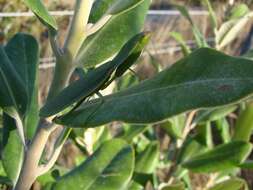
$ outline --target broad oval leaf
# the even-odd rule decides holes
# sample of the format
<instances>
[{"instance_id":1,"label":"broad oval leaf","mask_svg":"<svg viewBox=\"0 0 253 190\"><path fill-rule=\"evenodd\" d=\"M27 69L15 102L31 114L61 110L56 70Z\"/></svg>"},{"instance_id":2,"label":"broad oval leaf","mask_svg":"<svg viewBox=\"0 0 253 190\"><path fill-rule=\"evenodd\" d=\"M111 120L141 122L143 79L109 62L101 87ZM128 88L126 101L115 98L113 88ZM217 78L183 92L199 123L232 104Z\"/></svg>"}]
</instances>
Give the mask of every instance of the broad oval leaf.
<instances>
[{"instance_id":1,"label":"broad oval leaf","mask_svg":"<svg viewBox=\"0 0 253 190\"><path fill-rule=\"evenodd\" d=\"M73 127L94 127L114 121L121 121L129 123L138 123L138 124L159 122L165 119L193 109L217 107L235 103L251 95L253 91L253 62L247 59L231 57L209 48L204 48L196 51L189 56L176 63L170 68L163 71L154 77L128 89L122 91L105 97L102 105L100 99L87 102L75 111L59 117L55 119L56 122L62 124Z\"/></svg>"},{"instance_id":2,"label":"broad oval leaf","mask_svg":"<svg viewBox=\"0 0 253 190\"><path fill-rule=\"evenodd\" d=\"M87 38L82 45L77 55L76 60L77 63L86 67L92 67L105 61L112 58L125 43L132 37L136 34L140 32L143 26L145 18L150 2L150 0L145 0L134 8L119 15L112 16L112 18L97 32ZM101 3L101 0L99 0L94 3L92 11L90 18L90 22L95 22L103 15L103 11L99 10L100 8L99 3ZM112 2L108 0L108 3Z\"/></svg>"},{"instance_id":3,"label":"broad oval leaf","mask_svg":"<svg viewBox=\"0 0 253 190\"><path fill-rule=\"evenodd\" d=\"M59 179L54 186L53 190L67 190L71 189L80 190L104 190L121 189L125 189L129 183L133 173L134 165L134 154L133 150L130 145L119 139L116 139L105 142L91 157L89 157L86 161L76 168Z\"/></svg>"},{"instance_id":4,"label":"broad oval leaf","mask_svg":"<svg viewBox=\"0 0 253 190\"><path fill-rule=\"evenodd\" d=\"M219 145L211 150L208 151L204 153L198 155L183 163L182 166L194 172L199 172L203 173L208 172L216 172L225 170L229 169L233 169L239 166L246 158L250 153L252 149L252 145L249 143L241 141L232 141L232 142L221 145Z\"/></svg>"},{"instance_id":5,"label":"broad oval leaf","mask_svg":"<svg viewBox=\"0 0 253 190\"><path fill-rule=\"evenodd\" d=\"M33 36L27 34L21 33L19 33L10 39L5 48L6 53L12 64L15 69L21 78L23 82L25 85L25 89L27 93L28 97L27 107L29 107L31 103L32 97L34 93L35 85L36 78L38 65L39 55L39 48L38 44L36 40Z\"/></svg>"},{"instance_id":6,"label":"broad oval leaf","mask_svg":"<svg viewBox=\"0 0 253 190\"><path fill-rule=\"evenodd\" d=\"M19 33L12 37L5 47L6 55L7 53L9 60L10 58L11 63L19 75L24 85L24 88L28 97L26 101L26 109L23 114L25 115L24 122L25 132L26 130L28 138L31 139L35 131L38 120L38 105L37 88L38 84L37 78L39 58L39 46L36 40L33 36L23 33Z\"/></svg>"},{"instance_id":7,"label":"broad oval leaf","mask_svg":"<svg viewBox=\"0 0 253 190\"><path fill-rule=\"evenodd\" d=\"M26 106L27 99L27 95L25 90L25 86L20 76L15 69L14 65L12 64L5 51L3 47L1 45L0 50L0 87L1 85L0 92L0 105L3 109L5 111L11 114L13 108L17 111L23 114L26 109L27 105Z\"/></svg>"},{"instance_id":8,"label":"broad oval leaf","mask_svg":"<svg viewBox=\"0 0 253 190\"><path fill-rule=\"evenodd\" d=\"M210 188L209 190L241 190L247 186L245 180L238 178L231 178L233 179L229 179L225 181L219 183Z\"/></svg>"},{"instance_id":9,"label":"broad oval leaf","mask_svg":"<svg viewBox=\"0 0 253 190\"><path fill-rule=\"evenodd\" d=\"M139 4L143 2L145 0L116 0L116 1L114 0L114 2L109 8L107 12L107 14L109 14L113 15L121 13L126 11L137 6ZM102 1L97 1L100 2Z\"/></svg>"},{"instance_id":10,"label":"broad oval leaf","mask_svg":"<svg viewBox=\"0 0 253 190\"><path fill-rule=\"evenodd\" d=\"M57 30L57 25L55 20L49 13L46 8L41 1L42 0L24 0L25 3L34 13L42 22L44 24L49 27L50 27L55 30Z\"/></svg>"}]
</instances>

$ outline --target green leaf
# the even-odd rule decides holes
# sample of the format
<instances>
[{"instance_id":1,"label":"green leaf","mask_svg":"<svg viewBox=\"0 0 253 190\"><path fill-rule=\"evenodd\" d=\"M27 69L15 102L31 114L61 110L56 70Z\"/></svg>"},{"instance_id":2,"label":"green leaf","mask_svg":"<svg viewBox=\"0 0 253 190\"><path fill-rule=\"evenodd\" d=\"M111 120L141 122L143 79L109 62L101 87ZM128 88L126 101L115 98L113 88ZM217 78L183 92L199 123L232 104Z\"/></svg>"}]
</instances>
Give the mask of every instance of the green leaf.
<instances>
[{"instance_id":1,"label":"green leaf","mask_svg":"<svg viewBox=\"0 0 253 190\"><path fill-rule=\"evenodd\" d=\"M186 161L190 159L195 155L199 153L205 152L207 148L204 144L202 144L195 139L197 138L189 137L184 142L182 146L179 150L179 151L176 161L177 159L177 164L179 164Z\"/></svg>"},{"instance_id":2,"label":"green leaf","mask_svg":"<svg viewBox=\"0 0 253 190\"><path fill-rule=\"evenodd\" d=\"M45 106L41 110L40 115L45 117L50 116L56 114L64 109L69 106L82 99L84 99L96 93L101 89L104 88L110 84L112 80L123 75L126 71L137 59L140 55L150 36L144 33L139 33L133 37L125 44L117 55L113 60L102 65L97 68L92 70L78 80L74 82L62 91L59 95L47 102ZM109 79L115 70L115 73L111 80Z\"/></svg>"},{"instance_id":3,"label":"green leaf","mask_svg":"<svg viewBox=\"0 0 253 190\"><path fill-rule=\"evenodd\" d=\"M122 121L128 123L137 123L141 124L158 122L168 118L190 110L201 108L211 108L235 103L251 95L253 91L253 61L246 59L231 57L211 49L204 48L196 51L189 56L181 60L169 68L161 72L154 77L130 88L103 98L103 103L98 99L86 102L76 110L67 114L56 118L55 121L60 124L73 127L96 127L114 121Z\"/></svg>"},{"instance_id":4,"label":"green leaf","mask_svg":"<svg viewBox=\"0 0 253 190\"><path fill-rule=\"evenodd\" d=\"M112 17L99 31L92 35L87 38L82 45L78 53L76 58L76 62L86 67L92 67L105 61L112 58L127 41L132 37L141 31L150 2L150 0L144 0L143 2L134 8L119 15L112 16ZM107 7L101 7L100 5L102 0L97 0L94 4L90 18L90 22L94 23L97 22L107 9ZM108 4L110 4L112 0L108 0Z\"/></svg>"},{"instance_id":5,"label":"green leaf","mask_svg":"<svg viewBox=\"0 0 253 190\"><path fill-rule=\"evenodd\" d=\"M222 118L220 119L216 121L215 120L215 125L218 131L219 135L224 143L226 143L230 141L231 139L230 131L230 127L228 121L227 122L226 118Z\"/></svg>"},{"instance_id":6,"label":"green leaf","mask_svg":"<svg viewBox=\"0 0 253 190\"><path fill-rule=\"evenodd\" d=\"M42 22L44 24L49 27L50 27L55 30L57 30L57 26L56 22L52 16L49 13L46 8L41 1L42 0L24 0L25 3L34 13Z\"/></svg>"},{"instance_id":7,"label":"green leaf","mask_svg":"<svg viewBox=\"0 0 253 190\"><path fill-rule=\"evenodd\" d=\"M113 4L108 8L107 14L109 14L113 15L117 14L130 10L130 9L135 7L144 1L145 0L116 0L116 1L114 0ZM97 1L100 2L102 1Z\"/></svg>"},{"instance_id":8,"label":"green leaf","mask_svg":"<svg viewBox=\"0 0 253 190\"><path fill-rule=\"evenodd\" d=\"M134 182L135 182L142 185L143 186L147 186L145 185L149 182L153 183L153 174L140 173L134 172L133 178Z\"/></svg>"},{"instance_id":9,"label":"green leaf","mask_svg":"<svg viewBox=\"0 0 253 190\"><path fill-rule=\"evenodd\" d=\"M9 116L5 114L4 113L3 120L3 127L4 125L3 132L3 142L2 159L2 163L6 173L9 179L11 179L11 180L14 185L17 180L23 162L24 150L23 145L17 132L16 123L15 125L15 120L13 119Z\"/></svg>"},{"instance_id":10,"label":"green leaf","mask_svg":"<svg viewBox=\"0 0 253 190\"><path fill-rule=\"evenodd\" d=\"M161 124L161 126L167 133L171 138L175 140L175 139L182 138L183 134L183 130L185 125L186 119L186 114L183 114L176 116L169 119L165 122Z\"/></svg>"},{"instance_id":11,"label":"green leaf","mask_svg":"<svg viewBox=\"0 0 253 190\"><path fill-rule=\"evenodd\" d=\"M142 173L153 173L155 170L157 166L159 159L159 147L158 142L153 142L147 146L144 151L139 153L136 158L135 172Z\"/></svg>"},{"instance_id":12,"label":"green leaf","mask_svg":"<svg viewBox=\"0 0 253 190\"><path fill-rule=\"evenodd\" d=\"M231 169L238 167L238 165L244 161L251 151L252 147L253 146L249 143L241 141L234 141L229 143L221 145L218 146L213 149L206 152L198 155L183 163L182 166L194 172L203 172L201 173L216 172Z\"/></svg>"},{"instance_id":13,"label":"green leaf","mask_svg":"<svg viewBox=\"0 0 253 190\"><path fill-rule=\"evenodd\" d=\"M31 139L35 131L38 120L38 104L37 89L38 83L37 78L39 58L39 48L38 44L36 40L33 36L26 34L18 33L9 41L5 48L7 54L13 66L21 78L25 86L26 93L28 96L26 103L26 109L24 114L26 115L25 122L25 131L27 132L27 136Z\"/></svg>"},{"instance_id":14,"label":"green leaf","mask_svg":"<svg viewBox=\"0 0 253 190\"><path fill-rule=\"evenodd\" d=\"M211 148L212 146L213 148L213 143L211 126L210 122L208 122L203 124L195 126L196 131L197 135L196 133L195 139L199 142L207 147Z\"/></svg>"},{"instance_id":15,"label":"green leaf","mask_svg":"<svg viewBox=\"0 0 253 190\"><path fill-rule=\"evenodd\" d=\"M9 113L10 115L13 110L10 109L14 108L17 111L23 114L26 109L27 95L25 90L25 86L22 80L19 75L16 71L14 66L11 62L6 53L3 47L1 45L0 50L0 87L1 85L0 92L0 105L3 109L5 111Z\"/></svg>"},{"instance_id":16,"label":"green leaf","mask_svg":"<svg viewBox=\"0 0 253 190\"><path fill-rule=\"evenodd\" d=\"M5 173L2 163L2 161L0 161L0 176L5 176L6 175L6 171Z\"/></svg>"},{"instance_id":17,"label":"green leaf","mask_svg":"<svg viewBox=\"0 0 253 190\"><path fill-rule=\"evenodd\" d=\"M219 183L209 189L210 190L242 190L246 185L247 187L245 180L238 178L231 178L233 179L229 179L225 181Z\"/></svg>"},{"instance_id":18,"label":"green leaf","mask_svg":"<svg viewBox=\"0 0 253 190\"><path fill-rule=\"evenodd\" d=\"M39 56L39 49L38 44L36 40L33 36L27 34L19 33L12 37L8 43L5 48L6 53L13 66L21 78L23 82L25 85L25 89L27 93L28 97L27 107L29 108L31 103L34 92L37 73L38 64Z\"/></svg>"},{"instance_id":19,"label":"green leaf","mask_svg":"<svg viewBox=\"0 0 253 190\"><path fill-rule=\"evenodd\" d=\"M124 132L122 136L119 136L119 138L123 139L128 142L132 142L134 138L135 137L136 137L145 131L146 131L149 126L147 125L134 125L124 124Z\"/></svg>"},{"instance_id":20,"label":"green leaf","mask_svg":"<svg viewBox=\"0 0 253 190\"><path fill-rule=\"evenodd\" d=\"M82 190L101 190L122 189L126 188L130 181L131 177L133 173L134 165L134 153L131 147L123 141L119 139L115 139L110 141L105 142L98 150L81 165L65 175L58 180L55 185L53 189L56 190L65 190L69 189Z\"/></svg>"},{"instance_id":21,"label":"green leaf","mask_svg":"<svg viewBox=\"0 0 253 190\"><path fill-rule=\"evenodd\" d=\"M143 190L143 186L133 181L131 181L127 189L128 190Z\"/></svg>"}]
</instances>

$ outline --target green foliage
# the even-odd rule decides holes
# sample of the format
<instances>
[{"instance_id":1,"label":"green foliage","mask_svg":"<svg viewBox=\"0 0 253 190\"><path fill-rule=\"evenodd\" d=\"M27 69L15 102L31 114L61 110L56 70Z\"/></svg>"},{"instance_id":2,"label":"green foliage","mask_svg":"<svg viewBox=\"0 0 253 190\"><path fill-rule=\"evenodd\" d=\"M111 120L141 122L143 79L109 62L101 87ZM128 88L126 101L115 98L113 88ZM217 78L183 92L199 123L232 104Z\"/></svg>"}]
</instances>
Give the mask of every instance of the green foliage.
<instances>
[{"instance_id":1,"label":"green foliage","mask_svg":"<svg viewBox=\"0 0 253 190\"><path fill-rule=\"evenodd\" d=\"M23 160L24 150L22 143L17 132L16 127L15 120L13 119L9 116L5 114L4 113L3 120L3 145L2 164L8 178L12 181L12 184L15 184L17 180L19 173L20 172Z\"/></svg>"},{"instance_id":2,"label":"green foliage","mask_svg":"<svg viewBox=\"0 0 253 190\"><path fill-rule=\"evenodd\" d=\"M133 173L134 165L134 153L131 147L123 141L115 139L104 143L94 154L83 163L79 166L62 177L57 181L53 188L55 190L60 190L69 189L73 188L77 190L86 190L91 189L103 190L118 189L122 189L126 188Z\"/></svg>"},{"instance_id":3,"label":"green foliage","mask_svg":"<svg viewBox=\"0 0 253 190\"><path fill-rule=\"evenodd\" d=\"M89 67L93 67L109 59L115 55L119 50L129 39L135 35L140 32L145 20L145 15L148 9L149 3L150 5L150 0L144 0L142 3L130 10L118 15L112 16L110 20L97 32L86 39L82 45L76 57L76 61L79 65L83 65L85 68ZM103 8L100 8L100 4L104 2L100 0L95 1L90 17L90 22L95 23L103 16L107 9ZM107 0L109 5L113 2Z\"/></svg>"},{"instance_id":4,"label":"green foliage","mask_svg":"<svg viewBox=\"0 0 253 190\"><path fill-rule=\"evenodd\" d=\"M24 123L25 130L29 139L31 139L35 131L38 120L39 119L38 114L38 98L37 96L38 86L37 78L39 58L39 49L37 41L31 36L26 34L19 33L14 36L8 43L5 48L5 51L22 81L27 95L26 105L26 109L23 114L25 114Z\"/></svg>"},{"instance_id":5,"label":"green foliage","mask_svg":"<svg viewBox=\"0 0 253 190\"><path fill-rule=\"evenodd\" d=\"M183 167L190 169L191 171L198 172L213 172L222 171L235 168L239 166L238 165L244 161L251 151L253 146L249 143L244 142L240 141L234 141L220 146L218 146L213 149L201 154L194 157L184 163L183 162Z\"/></svg>"},{"instance_id":6,"label":"green foliage","mask_svg":"<svg viewBox=\"0 0 253 190\"><path fill-rule=\"evenodd\" d=\"M50 15L46 8L41 1L42 0L24 0L25 3L34 13L42 22L42 23L51 28L55 30L57 30L57 26L56 22L52 16L50 16Z\"/></svg>"},{"instance_id":7,"label":"green foliage","mask_svg":"<svg viewBox=\"0 0 253 190\"><path fill-rule=\"evenodd\" d=\"M155 171L159 158L159 146L157 142L153 142L147 146L144 151L141 152L137 154L135 166L135 172L142 173L152 173Z\"/></svg>"},{"instance_id":8,"label":"green foliage","mask_svg":"<svg viewBox=\"0 0 253 190\"><path fill-rule=\"evenodd\" d=\"M35 1L25 0L24 2L47 27L52 48L56 61L54 76L49 95L43 105L39 105L38 70L39 46L35 38L27 34L19 33L12 37L6 45L0 47L0 116L2 123L0 130L1 137L0 184L7 186L13 186L15 190L29 190L36 179L45 190L62 190L67 189L86 190L115 190L120 189L139 190L147 188L162 190L191 190L195 189L192 173L205 173L211 180L201 189L218 190L239 190L248 188L247 181L239 177L242 169L253 169L253 164L250 156L252 149L251 138L253 123L252 101L253 85L253 61L250 53L243 57L236 57L225 54L219 51L230 44L253 16L246 4L240 4L230 10L226 21L220 26L211 1L207 0L202 1L209 11L209 16L216 41L215 49L209 48L204 35L199 30L185 7L177 5L175 6L190 24L197 46L195 51L189 47L180 33L170 32L170 36L178 42L182 49L184 57L168 68L161 70L159 65L153 64L158 72L151 78L141 81L131 67L136 63L141 61L140 57L151 36L150 33L142 31L150 0L97 0L93 2L88 0L78 0L71 26L63 47L58 42L61 34L54 19L40 0ZM62 163L62 159L56 161L66 141L77 149L78 154L67 155L73 158L73 168L67 169ZM110 86L111 94L103 96L103 90ZM52 146L51 152L45 149ZM130 69L135 75L128 73ZM56 133L51 135L56 128ZM80 14L80 10L85 10Z\"/></svg>"},{"instance_id":9,"label":"green foliage","mask_svg":"<svg viewBox=\"0 0 253 190\"><path fill-rule=\"evenodd\" d=\"M26 107L27 94L26 93L24 85L14 66L8 57L3 47L1 47L0 50L1 63L0 66L0 83L1 85L0 94L2 98L0 100L0 105L3 109L11 114L12 114L13 110L15 110L20 113L25 111Z\"/></svg>"},{"instance_id":10,"label":"green foliage","mask_svg":"<svg viewBox=\"0 0 253 190\"><path fill-rule=\"evenodd\" d=\"M85 103L77 110L57 118L55 122L73 127L95 127L113 121L122 121L130 123L154 123L193 109L215 107L238 102L241 99L248 97L252 93L251 74L252 62L246 59L231 57L211 49L204 48L196 51L189 56L176 63L170 68L165 70L158 74L153 78L145 81L133 87L118 93L104 97L103 104L99 99ZM152 103L155 99L155 107ZM109 113L105 110L111 110Z\"/></svg>"}]
</instances>

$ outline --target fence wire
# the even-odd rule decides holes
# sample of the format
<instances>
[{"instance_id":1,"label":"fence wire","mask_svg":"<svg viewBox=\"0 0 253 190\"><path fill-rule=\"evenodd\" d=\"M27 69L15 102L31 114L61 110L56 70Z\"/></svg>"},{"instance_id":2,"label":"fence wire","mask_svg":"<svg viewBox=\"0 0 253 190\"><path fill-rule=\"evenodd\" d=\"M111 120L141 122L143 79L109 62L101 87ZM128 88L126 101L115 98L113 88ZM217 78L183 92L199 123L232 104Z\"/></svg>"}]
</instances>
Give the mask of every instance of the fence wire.
<instances>
[{"instance_id":1,"label":"fence wire","mask_svg":"<svg viewBox=\"0 0 253 190\"><path fill-rule=\"evenodd\" d=\"M29 11L27 12L2 12L0 13L0 17L31 17L35 16L33 12ZM176 10L149 10L148 13L148 15L160 15L175 16L179 16L180 14L180 12ZM74 12L73 10L67 10L63 11L50 11L49 13L53 16L71 16L75 13ZM199 16L208 15L208 11L204 10L190 10L189 13L190 15L195 16Z\"/></svg>"}]
</instances>

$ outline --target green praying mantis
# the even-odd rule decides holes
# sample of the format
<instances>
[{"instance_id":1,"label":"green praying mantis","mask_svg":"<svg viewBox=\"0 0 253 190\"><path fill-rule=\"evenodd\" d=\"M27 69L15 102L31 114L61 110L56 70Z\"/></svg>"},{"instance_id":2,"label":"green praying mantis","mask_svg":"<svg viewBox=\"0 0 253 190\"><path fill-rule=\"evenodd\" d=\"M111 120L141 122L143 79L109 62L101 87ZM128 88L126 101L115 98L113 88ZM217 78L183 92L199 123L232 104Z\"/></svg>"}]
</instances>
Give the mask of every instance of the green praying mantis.
<instances>
[{"instance_id":1,"label":"green praying mantis","mask_svg":"<svg viewBox=\"0 0 253 190\"><path fill-rule=\"evenodd\" d=\"M85 74L83 73L81 77L77 80L73 82L54 98L46 103L44 107L40 110L40 116L47 117L55 115L62 111L66 108L74 104L76 105L70 110L72 111L76 109L88 98L95 94L97 94L103 102L103 97L99 91L104 89L110 85L115 79L121 77L136 61L140 56L144 48L148 43L151 36L149 32L141 32L133 37L123 46L119 52L111 61L107 62L96 68L91 70Z\"/></svg>"}]
</instances>

